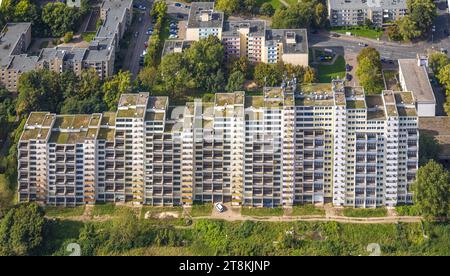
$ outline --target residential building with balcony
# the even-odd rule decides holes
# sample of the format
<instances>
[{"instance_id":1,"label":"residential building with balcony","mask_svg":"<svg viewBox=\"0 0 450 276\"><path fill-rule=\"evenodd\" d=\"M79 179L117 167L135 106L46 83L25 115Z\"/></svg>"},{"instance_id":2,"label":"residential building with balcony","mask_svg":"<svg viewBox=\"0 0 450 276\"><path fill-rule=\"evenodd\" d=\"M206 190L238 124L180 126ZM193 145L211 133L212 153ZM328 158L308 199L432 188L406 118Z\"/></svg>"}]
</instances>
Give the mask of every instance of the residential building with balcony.
<instances>
[{"instance_id":1,"label":"residential building with balcony","mask_svg":"<svg viewBox=\"0 0 450 276\"><path fill-rule=\"evenodd\" d=\"M224 21L224 14L214 10L214 2L192 2L188 22L186 28L186 36L184 42L181 40L167 40L164 47L163 54L180 52L189 47L193 41L198 41L211 35L215 36L221 40L225 51L225 58L230 59L234 59L242 57L247 57L249 61L254 62L276 63L280 61L291 64L296 65L308 66L308 46L306 29L276 30L272 30L266 27L266 22L261 20L228 20Z\"/></svg>"},{"instance_id":2,"label":"residential building with balcony","mask_svg":"<svg viewBox=\"0 0 450 276\"><path fill-rule=\"evenodd\" d=\"M120 202L158 206L190 205L194 202L229 202L235 206L270 207L332 203L337 206L372 208L412 203L411 184L414 180L418 165L418 119L413 92L383 91L382 95L366 95L361 87L348 87L340 80L335 80L330 84L297 85L294 80L277 87L266 87L261 96L246 96L244 92L216 93L213 102L194 101L182 106L170 106L168 97L151 96L147 93L121 94L117 111L88 115L58 115L42 112L31 112L18 145L18 190L20 202L37 201L43 204L69 206L102 202Z\"/></svg>"},{"instance_id":3,"label":"residential building with balcony","mask_svg":"<svg viewBox=\"0 0 450 276\"><path fill-rule=\"evenodd\" d=\"M95 37L86 48L74 47L63 47L43 48L37 56L27 55L26 51L31 41L31 23L8 23L4 28L0 35L0 74L1 72L0 84L4 85L10 91L16 92L18 79L22 73L37 69L46 69L60 73L69 70L73 71L76 75L80 75L82 70L92 68L96 71L101 79L113 76L116 51L119 46L119 42L126 30L131 25L132 17L132 0L104 0L102 3L100 17L103 23L98 30Z\"/></svg>"},{"instance_id":4,"label":"residential building with balcony","mask_svg":"<svg viewBox=\"0 0 450 276\"><path fill-rule=\"evenodd\" d=\"M387 23L392 22L402 17L407 14L407 0L327 0L329 17L331 26L358 26L365 25L366 20L370 20L374 25L380 27Z\"/></svg>"}]
</instances>

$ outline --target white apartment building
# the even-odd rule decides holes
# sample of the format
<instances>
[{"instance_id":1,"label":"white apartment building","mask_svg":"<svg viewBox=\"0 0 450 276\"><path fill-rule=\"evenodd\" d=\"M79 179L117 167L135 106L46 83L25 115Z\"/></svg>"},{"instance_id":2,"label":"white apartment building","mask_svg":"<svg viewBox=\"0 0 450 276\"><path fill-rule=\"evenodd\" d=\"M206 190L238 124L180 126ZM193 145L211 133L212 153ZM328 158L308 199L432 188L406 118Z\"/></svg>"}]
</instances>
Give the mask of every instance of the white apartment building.
<instances>
[{"instance_id":1,"label":"white apartment building","mask_svg":"<svg viewBox=\"0 0 450 276\"><path fill-rule=\"evenodd\" d=\"M279 87L265 88L262 96L246 96L244 92L217 93L213 102L194 101L183 106L171 107L167 97L153 97L147 93L123 94L120 98L117 111L88 115L58 115L42 112L30 113L18 146L18 190L20 202L37 201L43 204L69 206L99 202L125 202L158 206L190 205L194 202L230 202L236 206L271 207L310 203L315 204L331 203L335 205L368 208L412 203L411 184L414 180L418 164L418 126L415 99L411 92L384 91L382 95L367 96L361 87L346 87L340 79L328 84L303 85L297 91L295 81Z\"/></svg>"},{"instance_id":2,"label":"white apartment building","mask_svg":"<svg viewBox=\"0 0 450 276\"><path fill-rule=\"evenodd\" d=\"M407 14L407 0L327 0L329 17L331 26L351 26L364 25L366 20L370 20L375 25L379 27L386 23L392 22Z\"/></svg>"}]
</instances>

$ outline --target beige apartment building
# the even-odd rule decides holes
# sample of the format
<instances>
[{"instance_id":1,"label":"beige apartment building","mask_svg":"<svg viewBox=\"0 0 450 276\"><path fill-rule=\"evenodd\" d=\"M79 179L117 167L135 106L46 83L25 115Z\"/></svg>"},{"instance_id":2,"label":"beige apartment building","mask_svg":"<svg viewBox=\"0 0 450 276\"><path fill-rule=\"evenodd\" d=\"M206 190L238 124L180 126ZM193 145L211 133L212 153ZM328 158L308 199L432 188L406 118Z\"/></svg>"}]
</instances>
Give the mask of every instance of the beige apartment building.
<instances>
[{"instance_id":1,"label":"beige apartment building","mask_svg":"<svg viewBox=\"0 0 450 276\"><path fill-rule=\"evenodd\" d=\"M225 58L230 59L242 57L246 57L252 62L276 63L281 61L287 63L295 65L308 66L308 46L307 33L306 29L278 30L266 28L266 22L261 20L224 20L224 13L214 10L214 2L193 2L191 5L189 16L186 28L186 36L184 41L180 40L166 40L164 48L163 55L170 53L179 52L189 47L192 41L197 41L210 35L215 36L221 40L225 49Z\"/></svg>"},{"instance_id":2,"label":"beige apartment building","mask_svg":"<svg viewBox=\"0 0 450 276\"><path fill-rule=\"evenodd\" d=\"M19 78L22 73L31 71L35 69L47 69L56 72L63 72L69 70L73 71L76 75L80 75L83 70L91 68L95 69L101 79L112 76L114 72L114 68L116 52L119 46L119 42L126 30L131 25L132 17L132 0L104 0L102 3L100 16L103 22L94 39L87 48L67 47L43 48L37 56L26 55L26 52L31 41L31 23L9 23L5 26L0 35L0 66L1 74L0 83L4 85L7 89L14 92L17 91L17 83Z\"/></svg>"}]
</instances>

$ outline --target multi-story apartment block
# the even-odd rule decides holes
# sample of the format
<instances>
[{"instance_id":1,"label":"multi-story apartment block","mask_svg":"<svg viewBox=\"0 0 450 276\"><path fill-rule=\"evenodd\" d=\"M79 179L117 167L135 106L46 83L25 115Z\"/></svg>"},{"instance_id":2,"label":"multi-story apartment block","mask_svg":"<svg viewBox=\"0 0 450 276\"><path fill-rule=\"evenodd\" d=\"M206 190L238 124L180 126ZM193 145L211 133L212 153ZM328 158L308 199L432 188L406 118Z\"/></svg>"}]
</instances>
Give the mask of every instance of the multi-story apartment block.
<instances>
[{"instance_id":1,"label":"multi-story apartment block","mask_svg":"<svg viewBox=\"0 0 450 276\"><path fill-rule=\"evenodd\" d=\"M17 82L18 78L23 71L29 71L29 62L34 63L31 59L24 54L31 42L31 23L8 23L3 29L0 34L0 83L9 90L14 91L17 89Z\"/></svg>"},{"instance_id":2,"label":"multi-story apartment block","mask_svg":"<svg viewBox=\"0 0 450 276\"><path fill-rule=\"evenodd\" d=\"M375 25L380 27L384 24L393 21L407 14L407 0L385 0L387 1L379 0L328 0L328 8L329 18L331 26L349 26L364 25L366 20L370 20Z\"/></svg>"},{"instance_id":3,"label":"multi-story apartment block","mask_svg":"<svg viewBox=\"0 0 450 276\"><path fill-rule=\"evenodd\" d=\"M308 66L308 52L307 33L305 29L280 30L273 30L266 28L266 21L256 20L224 21L224 14L214 10L214 2L192 2L188 22L186 28L186 36L184 41L178 40L169 40L165 43L163 54L179 52L188 47L192 41L197 41L212 35L218 37L224 45L226 58L238 58L244 56L252 62L276 63L280 61L296 65Z\"/></svg>"},{"instance_id":4,"label":"multi-story apartment block","mask_svg":"<svg viewBox=\"0 0 450 276\"><path fill-rule=\"evenodd\" d=\"M96 36L87 48L67 47L43 48L38 56L29 56L25 54L31 40L31 23L8 23L3 30L0 36L0 64L1 74L0 83L4 85L9 91L17 91L17 83L21 74L35 69L48 69L57 72L63 72L69 70L74 71L76 75L80 75L83 69L94 68L102 79L112 76L114 72L115 55L116 50L119 46L119 41L123 36L126 29L131 24L132 16L132 0L104 0L102 4L100 17L103 23L97 32Z\"/></svg>"},{"instance_id":5,"label":"multi-story apartment block","mask_svg":"<svg viewBox=\"0 0 450 276\"><path fill-rule=\"evenodd\" d=\"M159 206L190 205L193 201L208 202L229 202L237 206L272 207L308 203L318 204L331 203L335 205L367 208L412 203L410 186L414 179L418 164L418 126L415 99L411 92L384 91L381 95L366 96L361 87L346 87L340 79L331 84L303 85L297 90L295 80L280 87L265 88L262 96L246 96L244 92L216 93L214 102L191 101L184 106L171 107L167 97L154 97L146 93L122 94L117 111L88 115L58 115L42 112L31 112L18 145L18 192L20 201L37 201L45 204L70 206L98 202L126 202Z\"/></svg>"}]
</instances>

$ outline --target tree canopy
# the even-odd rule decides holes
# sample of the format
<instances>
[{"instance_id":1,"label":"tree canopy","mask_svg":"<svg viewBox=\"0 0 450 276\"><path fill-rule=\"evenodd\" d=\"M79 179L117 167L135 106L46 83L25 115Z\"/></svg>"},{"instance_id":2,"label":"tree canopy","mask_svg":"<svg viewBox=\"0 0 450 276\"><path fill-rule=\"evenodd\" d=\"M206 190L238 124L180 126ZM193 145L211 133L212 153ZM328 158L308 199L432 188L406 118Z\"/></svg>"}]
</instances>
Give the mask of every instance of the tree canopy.
<instances>
[{"instance_id":1,"label":"tree canopy","mask_svg":"<svg viewBox=\"0 0 450 276\"><path fill-rule=\"evenodd\" d=\"M379 94L384 89L384 85L383 80L381 68L381 60L379 52L374 48L368 47L361 50L357 57L358 67L356 73L360 83L368 94Z\"/></svg>"},{"instance_id":2,"label":"tree canopy","mask_svg":"<svg viewBox=\"0 0 450 276\"><path fill-rule=\"evenodd\" d=\"M0 255L30 255L41 245L43 238L43 231L45 222L44 213L40 207L37 204L33 203L31 204L21 204L10 210L0 222Z\"/></svg>"},{"instance_id":3,"label":"tree canopy","mask_svg":"<svg viewBox=\"0 0 450 276\"><path fill-rule=\"evenodd\" d=\"M450 204L450 173L440 164L433 160L431 160L424 166L420 167L417 173L415 183L413 184L414 202L425 217L429 219L439 217L448 217L448 213Z\"/></svg>"}]
</instances>

